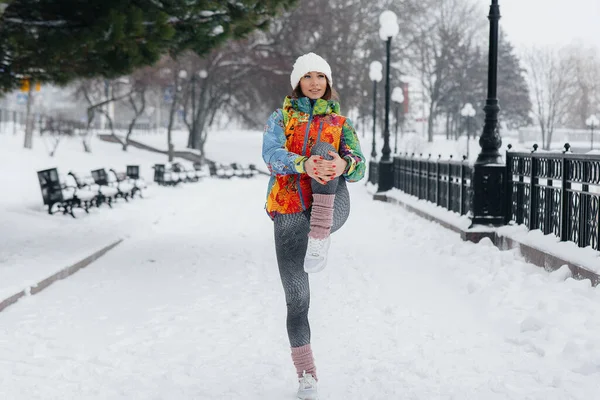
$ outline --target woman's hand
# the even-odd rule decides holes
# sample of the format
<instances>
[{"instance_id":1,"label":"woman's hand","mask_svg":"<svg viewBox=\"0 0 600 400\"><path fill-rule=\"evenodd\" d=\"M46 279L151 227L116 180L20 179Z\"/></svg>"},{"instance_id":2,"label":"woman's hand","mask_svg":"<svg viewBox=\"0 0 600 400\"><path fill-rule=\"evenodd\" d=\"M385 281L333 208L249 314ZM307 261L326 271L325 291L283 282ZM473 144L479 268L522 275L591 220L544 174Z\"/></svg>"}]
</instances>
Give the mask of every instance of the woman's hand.
<instances>
[{"instance_id":1,"label":"woman's hand","mask_svg":"<svg viewBox=\"0 0 600 400\"><path fill-rule=\"evenodd\" d=\"M312 156L305 161L304 167L307 174L321 184L325 185L332 180L342 175L347 165L347 161L341 158L338 153L331 151L328 154L334 158L331 160L326 160L321 156Z\"/></svg>"},{"instance_id":2,"label":"woman's hand","mask_svg":"<svg viewBox=\"0 0 600 400\"><path fill-rule=\"evenodd\" d=\"M327 162L332 162L334 163L335 173L335 177L337 177L341 176L344 172L348 164L348 162L340 156L337 152L330 151L328 152L333 158L333 160Z\"/></svg>"},{"instance_id":3,"label":"woman's hand","mask_svg":"<svg viewBox=\"0 0 600 400\"><path fill-rule=\"evenodd\" d=\"M305 171L310 177L314 179L321 184L325 184L330 180L326 177L328 172L323 166L320 162L324 160L322 156L313 155L305 161L304 166Z\"/></svg>"}]
</instances>

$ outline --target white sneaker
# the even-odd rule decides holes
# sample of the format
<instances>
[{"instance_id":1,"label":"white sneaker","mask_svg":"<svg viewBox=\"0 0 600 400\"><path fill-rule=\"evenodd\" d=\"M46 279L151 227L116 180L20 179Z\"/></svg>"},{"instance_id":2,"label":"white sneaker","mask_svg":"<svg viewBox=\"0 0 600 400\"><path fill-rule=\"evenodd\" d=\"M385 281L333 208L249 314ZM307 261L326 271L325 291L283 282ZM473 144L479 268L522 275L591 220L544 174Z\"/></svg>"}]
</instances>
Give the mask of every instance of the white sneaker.
<instances>
[{"instance_id":1,"label":"white sneaker","mask_svg":"<svg viewBox=\"0 0 600 400\"><path fill-rule=\"evenodd\" d=\"M325 239L317 239L310 237L308 239L308 244L304 262L304 269L306 273L315 273L320 271L324 269L326 265L327 261L328 250L330 245L330 236Z\"/></svg>"},{"instance_id":2,"label":"white sneaker","mask_svg":"<svg viewBox=\"0 0 600 400\"><path fill-rule=\"evenodd\" d=\"M297 398L303 400L317 400L318 398L317 386L317 382L311 374L304 373L302 378L299 379L299 388L297 394Z\"/></svg>"}]
</instances>

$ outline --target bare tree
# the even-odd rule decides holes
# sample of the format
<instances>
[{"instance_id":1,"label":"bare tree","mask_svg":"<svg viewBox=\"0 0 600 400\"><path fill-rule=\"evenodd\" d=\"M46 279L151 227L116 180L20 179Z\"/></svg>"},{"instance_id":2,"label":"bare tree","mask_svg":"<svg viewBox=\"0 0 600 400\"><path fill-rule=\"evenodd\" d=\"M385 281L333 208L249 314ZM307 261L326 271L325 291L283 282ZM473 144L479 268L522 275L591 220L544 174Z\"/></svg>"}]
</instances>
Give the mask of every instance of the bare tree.
<instances>
[{"instance_id":1,"label":"bare tree","mask_svg":"<svg viewBox=\"0 0 600 400\"><path fill-rule=\"evenodd\" d=\"M169 116L167 128L167 143L168 161L172 163L174 156L174 150L172 142L172 132L174 127L177 109L179 109L182 97L182 91L184 88L181 84L184 74L182 67L181 59L184 58L186 53L185 53L176 58L164 57L156 67L158 70L156 74L157 79L156 84L162 89L166 90L169 94L170 107L169 108Z\"/></svg>"},{"instance_id":2,"label":"bare tree","mask_svg":"<svg viewBox=\"0 0 600 400\"><path fill-rule=\"evenodd\" d=\"M400 32L392 41L391 56L391 83L399 82L404 66L398 60L406 59L407 49L411 46L417 15L427 14L427 6L422 4L422 0L375 0L371 1L357 0L303 0L303 6L282 15L271 23L269 31L255 33L244 43L245 51L241 60L247 67L246 83L238 87L233 87L232 98L236 105L235 116L245 123L254 127L262 126L268 115L274 108L281 107L284 95L291 93L289 75L295 59L304 53L314 52L324 57L330 64L334 73L334 88L338 92L343 114L371 115L371 103L365 93L371 93L372 85L368 76L369 64L374 60L385 62L385 42L380 39L378 19L382 11L390 9L397 13ZM384 104L384 90L379 90L379 104Z\"/></svg>"},{"instance_id":3,"label":"bare tree","mask_svg":"<svg viewBox=\"0 0 600 400\"><path fill-rule=\"evenodd\" d=\"M129 78L131 85L131 90L126 98L124 99L125 103L133 112L132 117L128 125L128 129L123 144L123 150L126 151L130 142L129 141L136 123L139 118L145 111L147 102L147 93L151 88L160 82L160 69L158 68L145 67L134 72Z\"/></svg>"},{"instance_id":4,"label":"bare tree","mask_svg":"<svg viewBox=\"0 0 600 400\"><path fill-rule=\"evenodd\" d=\"M45 144L48 149L50 157L54 157L58 147L64 137L69 136L74 136L77 129L78 128L77 123L68 120L64 113L60 113L55 117L49 117L44 120L40 127L40 136L45 137Z\"/></svg>"},{"instance_id":5,"label":"bare tree","mask_svg":"<svg viewBox=\"0 0 600 400\"><path fill-rule=\"evenodd\" d=\"M90 129L95 118L96 112L103 114L107 119L112 136L120 143L124 146L124 143L115 133L112 119L106 108L107 105L122 99L128 97L131 92L131 88L123 87L128 85L128 81L122 79L114 80L108 80L99 78L80 81L75 92L76 97L83 97L88 104L87 113L87 122L85 134L83 135L82 142L85 152L91 152L91 141L94 132Z\"/></svg>"},{"instance_id":6,"label":"bare tree","mask_svg":"<svg viewBox=\"0 0 600 400\"><path fill-rule=\"evenodd\" d=\"M597 49L592 47L588 48L581 45L570 45L565 50L566 56L571 60L574 81L573 83L574 87L569 99L570 106L568 111L567 122L569 126L580 128L586 128L585 120L592 114L600 111L600 57Z\"/></svg>"},{"instance_id":7,"label":"bare tree","mask_svg":"<svg viewBox=\"0 0 600 400\"><path fill-rule=\"evenodd\" d=\"M128 102L131 107L133 111L133 116L128 126L128 131L127 131L123 145L123 151L127 151L128 146L130 142L129 141L134 129L136 122L141 115L144 111L146 107L146 96L147 86L142 86L135 89L128 97Z\"/></svg>"},{"instance_id":8,"label":"bare tree","mask_svg":"<svg viewBox=\"0 0 600 400\"><path fill-rule=\"evenodd\" d=\"M568 109L574 86L573 78L573 64L565 52L556 50L552 48L539 48L533 47L526 52L524 59L528 73L528 81L533 101L533 113L541 129L543 148L548 150L551 146L554 129L564 123L568 113Z\"/></svg>"},{"instance_id":9,"label":"bare tree","mask_svg":"<svg viewBox=\"0 0 600 400\"><path fill-rule=\"evenodd\" d=\"M236 112L232 96L233 91L247 79L249 66L240 58L244 55L239 51L240 47L235 45L231 45L224 49L218 50L213 52L205 58L200 58L194 54L188 54L181 61L186 71L185 78L182 82L183 87L182 94L182 107L184 114L184 122L188 129L188 148L199 150L202 160L205 156L204 148L208 137L208 127L212 125L216 115L220 111Z\"/></svg>"},{"instance_id":10,"label":"bare tree","mask_svg":"<svg viewBox=\"0 0 600 400\"><path fill-rule=\"evenodd\" d=\"M456 82L453 78L454 72L460 64L460 59L476 46L484 25L479 18L479 6L463 0L439 0L431 4L431 13L421 16L418 32L415 36L414 45L408 61L412 72L415 76L420 76L422 86L428 101L428 141L433 141L434 127L440 105L444 99L450 97L452 92L456 87Z\"/></svg>"}]
</instances>

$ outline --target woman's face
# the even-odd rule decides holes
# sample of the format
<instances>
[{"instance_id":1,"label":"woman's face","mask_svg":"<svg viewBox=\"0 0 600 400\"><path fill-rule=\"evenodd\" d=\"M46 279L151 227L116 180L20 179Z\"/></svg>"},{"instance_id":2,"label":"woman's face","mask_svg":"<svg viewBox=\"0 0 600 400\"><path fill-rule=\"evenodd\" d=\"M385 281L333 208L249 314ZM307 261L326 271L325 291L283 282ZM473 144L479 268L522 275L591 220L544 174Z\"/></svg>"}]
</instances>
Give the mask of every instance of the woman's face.
<instances>
[{"instance_id":1,"label":"woman's face","mask_svg":"<svg viewBox=\"0 0 600 400\"><path fill-rule=\"evenodd\" d=\"M320 72L312 71L307 73L301 78L300 83L300 87L303 94L307 97L313 100L319 99L325 94L327 87L327 79L326 75Z\"/></svg>"}]
</instances>

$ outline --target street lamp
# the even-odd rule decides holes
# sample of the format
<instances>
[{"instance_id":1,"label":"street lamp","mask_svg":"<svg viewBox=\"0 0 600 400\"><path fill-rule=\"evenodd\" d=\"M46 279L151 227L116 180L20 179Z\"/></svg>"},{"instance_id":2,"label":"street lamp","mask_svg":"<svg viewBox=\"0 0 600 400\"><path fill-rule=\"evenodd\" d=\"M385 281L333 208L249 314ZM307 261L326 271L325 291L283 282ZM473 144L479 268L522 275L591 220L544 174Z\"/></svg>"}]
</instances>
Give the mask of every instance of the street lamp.
<instances>
[{"instance_id":1,"label":"street lamp","mask_svg":"<svg viewBox=\"0 0 600 400\"><path fill-rule=\"evenodd\" d=\"M379 165L379 179L378 192L385 192L393 187L393 163L390 157L391 150L389 143L389 114L390 92L390 55L391 41L399 32L399 27L396 14L388 10L381 13L379 20L380 22L380 29L379 34L381 39L386 41L386 73L385 96L385 114L384 137L384 145L382 151L382 156Z\"/></svg>"},{"instance_id":2,"label":"street lamp","mask_svg":"<svg viewBox=\"0 0 600 400\"><path fill-rule=\"evenodd\" d=\"M187 79L187 71L182 69L182 70L179 71L178 76L181 81ZM177 89L178 91L182 90L182 87L178 85Z\"/></svg>"},{"instance_id":3,"label":"street lamp","mask_svg":"<svg viewBox=\"0 0 600 400\"><path fill-rule=\"evenodd\" d=\"M173 89L171 108L169 116L169 121L167 131L168 153L168 161L172 162L174 158L174 146L172 140L172 130L174 121L174 117L180 98L180 92L182 91L182 87L181 83L187 78L187 70L182 69L178 72L176 72L177 76L176 75L174 90Z\"/></svg>"},{"instance_id":4,"label":"street lamp","mask_svg":"<svg viewBox=\"0 0 600 400\"><path fill-rule=\"evenodd\" d=\"M600 122L596 115L592 115L586 120L586 124L591 130L591 150L593 150L594 146L594 128L598 126Z\"/></svg>"},{"instance_id":5,"label":"street lamp","mask_svg":"<svg viewBox=\"0 0 600 400\"><path fill-rule=\"evenodd\" d=\"M377 83L382 80L382 71L383 67L380 61L374 61L370 64L369 77L373 84L373 135L372 142L371 161L374 162L377 155L376 150L376 115Z\"/></svg>"},{"instance_id":6,"label":"street lamp","mask_svg":"<svg viewBox=\"0 0 600 400\"><path fill-rule=\"evenodd\" d=\"M369 177L368 181L375 185L377 182L377 178L378 166L376 158L377 154L376 149L376 114L377 82L380 82L382 79L382 73L383 65L378 61L374 61L370 64L369 77L373 83L373 129L372 146L371 157L369 163Z\"/></svg>"},{"instance_id":7,"label":"street lamp","mask_svg":"<svg viewBox=\"0 0 600 400\"><path fill-rule=\"evenodd\" d=\"M204 79L208 76L208 74L206 70L200 70L197 74L193 73L191 75L191 95L193 123L195 124L196 106L196 80L197 82L196 74L201 80Z\"/></svg>"},{"instance_id":8,"label":"street lamp","mask_svg":"<svg viewBox=\"0 0 600 400\"><path fill-rule=\"evenodd\" d=\"M505 166L499 151L502 142L498 129L498 115L500 110L497 93L498 47L500 8L497 0L492 0L488 17L490 22L489 39L488 78L487 98L485 108L485 124L479 140L481 150L474 165L472 184L473 191L472 204L472 223L496 226L505 224Z\"/></svg>"},{"instance_id":9,"label":"street lamp","mask_svg":"<svg viewBox=\"0 0 600 400\"><path fill-rule=\"evenodd\" d=\"M470 133L471 129L470 128L471 118L475 116L476 112L471 103L466 103L460 112L463 117L466 118L467 126L467 144L466 153L467 159L469 159L469 149Z\"/></svg>"},{"instance_id":10,"label":"street lamp","mask_svg":"<svg viewBox=\"0 0 600 400\"><path fill-rule=\"evenodd\" d=\"M404 101L404 94L402 88L398 87L395 87L392 92L391 96L391 100L396 103L395 116L395 137L394 154L397 154L397 139L398 135L399 115L400 106Z\"/></svg>"}]
</instances>

